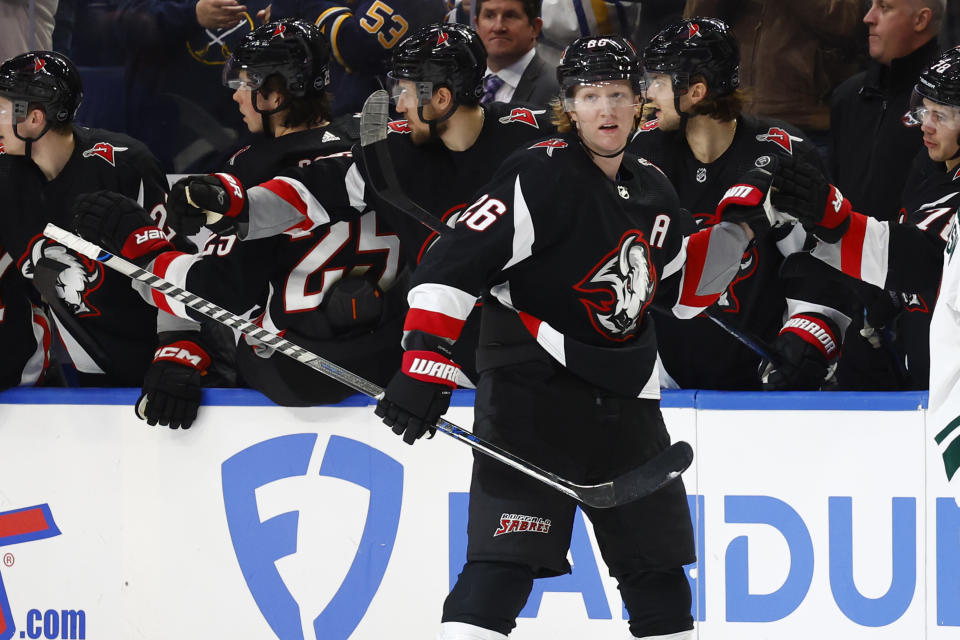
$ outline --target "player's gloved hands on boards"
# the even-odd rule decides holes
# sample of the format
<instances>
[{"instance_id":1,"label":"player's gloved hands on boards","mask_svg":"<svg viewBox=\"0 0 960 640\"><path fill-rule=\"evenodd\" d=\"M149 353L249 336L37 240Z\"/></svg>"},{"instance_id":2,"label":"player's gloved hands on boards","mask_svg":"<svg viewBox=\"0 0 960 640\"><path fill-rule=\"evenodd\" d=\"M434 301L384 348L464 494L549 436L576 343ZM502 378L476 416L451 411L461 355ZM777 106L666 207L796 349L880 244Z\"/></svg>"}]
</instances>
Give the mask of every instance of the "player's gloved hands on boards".
<instances>
[{"instance_id":1,"label":"player's gloved hands on boards","mask_svg":"<svg viewBox=\"0 0 960 640\"><path fill-rule=\"evenodd\" d=\"M818 168L811 164L791 157L783 159L775 171L771 200L775 208L798 219L806 230L825 242L835 243L840 240L850 225L851 205L834 186L829 183Z\"/></svg>"},{"instance_id":2,"label":"player's gloved hands on boards","mask_svg":"<svg viewBox=\"0 0 960 640\"><path fill-rule=\"evenodd\" d=\"M777 160L773 157L771 164L764 168L754 168L742 175L736 184L730 187L725 193L718 205L716 212L718 219L729 222L746 223L754 233L755 238L762 239L773 229L791 220L779 215L771 206L769 193L773 177L772 171L776 166Z\"/></svg>"},{"instance_id":3,"label":"player's gloved hands on boards","mask_svg":"<svg viewBox=\"0 0 960 640\"><path fill-rule=\"evenodd\" d=\"M137 416L152 426L159 424L173 429L190 427L195 419L201 402L201 390L211 359L206 350L197 342L199 335L195 332L171 332L161 335L161 345L155 353L153 362L147 370L141 394L135 406Z\"/></svg>"},{"instance_id":4,"label":"player's gloved hands on boards","mask_svg":"<svg viewBox=\"0 0 960 640\"><path fill-rule=\"evenodd\" d=\"M772 345L778 362L765 362L761 364L761 381L764 390L817 390L822 386L832 372L840 354L840 330L835 322L823 314L812 312L797 313L789 319Z\"/></svg>"},{"instance_id":5,"label":"player's gloved hands on boards","mask_svg":"<svg viewBox=\"0 0 960 640\"><path fill-rule=\"evenodd\" d=\"M144 209L133 200L121 194L109 191L97 191L83 194L75 199L72 209L74 231L83 238L142 267L147 265L159 254L174 248Z\"/></svg>"},{"instance_id":6,"label":"player's gloved hands on boards","mask_svg":"<svg viewBox=\"0 0 960 640\"><path fill-rule=\"evenodd\" d=\"M398 435L403 435L404 442L412 444L429 431L432 438L436 430L433 425L448 410L452 391L457 385L456 381L460 368L445 356L432 351L404 351L401 368L391 379L377 405L375 414Z\"/></svg>"},{"instance_id":7,"label":"player's gloved hands on boards","mask_svg":"<svg viewBox=\"0 0 960 640\"><path fill-rule=\"evenodd\" d=\"M215 233L222 234L236 233L237 225L248 220L246 192L237 178L224 172L202 176L188 176L175 183L171 188L166 205L169 224L177 232L187 236L195 235L204 225Z\"/></svg>"}]
</instances>

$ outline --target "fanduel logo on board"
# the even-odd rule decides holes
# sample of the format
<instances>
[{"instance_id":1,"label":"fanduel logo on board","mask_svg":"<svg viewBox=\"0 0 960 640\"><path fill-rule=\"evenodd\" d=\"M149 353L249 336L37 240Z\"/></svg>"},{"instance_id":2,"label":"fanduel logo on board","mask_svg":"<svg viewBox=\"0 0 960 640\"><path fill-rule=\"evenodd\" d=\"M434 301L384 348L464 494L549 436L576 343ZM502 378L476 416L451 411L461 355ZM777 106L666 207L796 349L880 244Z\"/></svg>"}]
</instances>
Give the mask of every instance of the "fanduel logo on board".
<instances>
[{"instance_id":1,"label":"fanduel logo on board","mask_svg":"<svg viewBox=\"0 0 960 640\"><path fill-rule=\"evenodd\" d=\"M241 571L262 615L280 640L315 638L326 640L346 640L361 621L379 587L390 559L399 523L403 483L403 468L396 460L362 442L331 435L319 460L314 460L318 436L314 433L283 436L256 444L232 456L222 464L223 493L228 527ZM323 537L346 530L356 532L356 536L340 534L333 543ZM355 505L367 504L366 517L362 522ZM360 539L350 550L342 549L344 539ZM353 508L339 509L331 500L347 501Z\"/></svg>"}]
</instances>

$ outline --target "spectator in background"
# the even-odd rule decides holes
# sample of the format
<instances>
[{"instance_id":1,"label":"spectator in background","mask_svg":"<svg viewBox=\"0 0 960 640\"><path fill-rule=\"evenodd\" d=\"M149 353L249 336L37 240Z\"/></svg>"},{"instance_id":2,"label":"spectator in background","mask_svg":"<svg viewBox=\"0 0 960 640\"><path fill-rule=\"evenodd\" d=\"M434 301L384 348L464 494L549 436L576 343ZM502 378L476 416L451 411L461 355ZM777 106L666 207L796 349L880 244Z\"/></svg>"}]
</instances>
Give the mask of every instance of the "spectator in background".
<instances>
[{"instance_id":1,"label":"spectator in background","mask_svg":"<svg viewBox=\"0 0 960 640\"><path fill-rule=\"evenodd\" d=\"M862 68L858 55L858 41L862 28L863 0L805 0L801 2L785 2L781 0L755 0L740 2L725 0L686 0L685 17L704 16L718 17L729 25L741 48L740 83L746 93L744 113L783 120L802 129L819 148L826 159L829 140L831 94L834 88Z\"/></svg>"},{"instance_id":2,"label":"spectator in background","mask_svg":"<svg viewBox=\"0 0 960 640\"><path fill-rule=\"evenodd\" d=\"M541 31L542 21L540 16L541 0L477 0L477 11L475 19L476 30L487 50L487 68L483 83L485 91L480 103L486 105L492 102L521 102L544 107L558 95L559 86L556 80L555 67L547 64L537 53L535 46Z\"/></svg>"},{"instance_id":3,"label":"spectator in background","mask_svg":"<svg viewBox=\"0 0 960 640\"><path fill-rule=\"evenodd\" d=\"M641 3L636 0L542 0L543 35L538 46L538 52L548 64L554 67L558 66L563 49L577 38L592 35L624 35L636 44L635 34L641 27Z\"/></svg>"},{"instance_id":4,"label":"spectator in background","mask_svg":"<svg viewBox=\"0 0 960 640\"><path fill-rule=\"evenodd\" d=\"M22 53L33 50L51 50L58 0L0 0L0 63Z\"/></svg>"},{"instance_id":5,"label":"spectator in background","mask_svg":"<svg viewBox=\"0 0 960 640\"><path fill-rule=\"evenodd\" d=\"M899 217L902 194L913 158L923 149L921 130L902 127L902 117L907 110L912 90L921 71L939 55L937 39L947 0L874 0L863 20L869 29L868 44L871 61L867 70L847 79L834 93L831 116L832 149L830 166L835 184L864 214L883 221L896 221ZM840 390L888 390L905 388L907 382L892 329L901 304L899 296L887 294L879 288L849 279L848 283L863 304L849 328L837 374ZM906 311L918 311L908 304Z\"/></svg>"},{"instance_id":6,"label":"spectator in background","mask_svg":"<svg viewBox=\"0 0 960 640\"><path fill-rule=\"evenodd\" d=\"M941 48L945 50L960 45L960 2L948 3L942 27L940 37Z\"/></svg>"},{"instance_id":7,"label":"spectator in background","mask_svg":"<svg viewBox=\"0 0 960 640\"><path fill-rule=\"evenodd\" d=\"M445 23L452 23L463 24L468 26L472 23L471 16L472 0L457 0L449 10L445 19Z\"/></svg>"},{"instance_id":8,"label":"spectator in background","mask_svg":"<svg viewBox=\"0 0 960 640\"><path fill-rule=\"evenodd\" d=\"M147 144L168 173L210 170L220 166L226 153L234 147L245 128L228 93L223 91L219 82L223 66L241 37L255 29L255 16L263 14L268 0L252 0L247 4L240 4L235 0L123 0L113 17L114 31L131 53L126 75L127 103L127 132Z\"/></svg>"},{"instance_id":9,"label":"spectator in background","mask_svg":"<svg viewBox=\"0 0 960 640\"><path fill-rule=\"evenodd\" d=\"M271 11L271 18L302 18L315 23L329 40L333 54L330 91L334 98L334 116L360 111L366 98L374 91L383 87L392 48L419 28L443 20L447 10L445 0L392 0L388 4L378 0L358 0L354 2L339 0L274 0Z\"/></svg>"}]
</instances>

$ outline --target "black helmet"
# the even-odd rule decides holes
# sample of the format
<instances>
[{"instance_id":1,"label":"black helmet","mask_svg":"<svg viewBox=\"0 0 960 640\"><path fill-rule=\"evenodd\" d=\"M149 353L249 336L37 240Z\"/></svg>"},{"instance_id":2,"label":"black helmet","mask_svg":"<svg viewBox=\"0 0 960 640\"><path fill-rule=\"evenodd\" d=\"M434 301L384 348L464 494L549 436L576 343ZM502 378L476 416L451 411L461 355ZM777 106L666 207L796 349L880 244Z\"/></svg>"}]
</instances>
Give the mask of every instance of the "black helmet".
<instances>
[{"instance_id":1,"label":"black helmet","mask_svg":"<svg viewBox=\"0 0 960 640\"><path fill-rule=\"evenodd\" d=\"M562 96L567 97L575 86L594 82L625 79L630 80L636 94L641 93L643 88L643 66L636 50L630 41L621 36L608 36L598 37L592 36L577 39L565 48L556 71L556 75Z\"/></svg>"},{"instance_id":2,"label":"black helmet","mask_svg":"<svg viewBox=\"0 0 960 640\"><path fill-rule=\"evenodd\" d=\"M29 104L40 105L45 114L48 128L54 124L72 122L82 99L82 83L77 67L66 57L53 51L33 51L15 56L0 65L0 96L7 98L13 103L14 123L22 121L26 117Z\"/></svg>"},{"instance_id":3,"label":"black helmet","mask_svg":"<svg viewBox=\"0 0 960 640\"><path fill-rule=\"evenodd\" d=\"M432 24L421 29L401 42L393 51L389 76L392 81L409 80L417 83L418 103L422 104L429 100L433 90L442 86L449 87L457 104L472 105L478 104L483 92L482 80L486 70L487 51L478 35L471 29L461 24Z\"/></svg>"},{"instance_id":4,"label":"black helmet","mask_svg":"<svg viewBox=\"0 0 960 640\"><path fill-rule=\"evenodd\" d=\"M907 126L920 126L930 110L923 101L927 100L950 108L947 109L935 109L936 126L944 126L957 130L960 143L960 46L944 53L921 73L919 80L913 90L908 111L903 117L903 123Z\"/></svg>"},{"instance_id":5,"label":"black helmet","mask_svg":"<svg viewBox=\"0 0 960 640\"><path fill-rule=\"evenodd\" d=\"M704 77L709 90L715 97L729 94L739 87L739 46L726 24L720 19L697 17L676 23L660 31L650 42L644 51L643 62L648 72L667 74L673 78L674 93L679 96L685 93L693 76L700 75Z\"/></svg>"},{"instance_id":6,"label":"black helmet","mask_svg":"<svg viewBox=\"0 0 960 640\"><path fill-rule=\"evenodd\" d=\"M259 89L270 75L278 74L284 78L287 92L294 97L310 97L322 95L329 82L329 69L330 51L329 44L318 28L308 22L297 19L280 19L263 25L243 37L236 50L227 62L223 72L223 84L233 89L245 86L251 89ZM247 77L241 79L240 72L245 72Z\"/></svg>"}]
</instances>

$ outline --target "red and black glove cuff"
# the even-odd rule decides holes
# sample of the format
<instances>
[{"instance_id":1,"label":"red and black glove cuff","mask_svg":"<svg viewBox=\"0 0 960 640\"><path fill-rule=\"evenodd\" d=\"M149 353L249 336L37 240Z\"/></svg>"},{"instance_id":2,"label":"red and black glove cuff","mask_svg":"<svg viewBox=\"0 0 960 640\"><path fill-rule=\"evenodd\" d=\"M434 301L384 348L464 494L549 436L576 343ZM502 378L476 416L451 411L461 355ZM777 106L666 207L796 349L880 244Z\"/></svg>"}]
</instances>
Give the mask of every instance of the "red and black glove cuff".
<instances>
[{"instance_id":1,"label":"red and black glove cuff","mask_svg":"<svg viewBox=\"0 0 960 640\"><path fill-rule=\"evenodd\" d=\"M829 184L829 191L825 206L823 218L818 225L830 230L836 230L849 221L852 210L852 205L835 186Z\"/></svg>"},{"instance_id":2,"label":"red and black glove cuff","mask_svg":"<svg viewBox=\"0 0 960 640\"><path fill-rule=\"evenodd\" d=\"M196 369L203 372L211 365L211 359L205 350L196 343L189 340L179 340L160 347L155 351L153 362L163 361L172 362Z\"/></svg>"},{"instance_id":3,"label":"red and black glove cuff","mask_svg":"<svg viewBox=\"0 0 960 640\"><path fill-rule=\"evenodd\" d=\"M401 370L404 374L417 380L446 386L452 389L456 389L460 370L459 366L451 360L433 351L413 350L404 352L402 361Z\"/></svg>"},{"instance_id":4,"label":"red and black glove cuff","mask_svg":"<svg viewBox=\"0 0 960 640\"><path fill-rule=\"evenodd\" d=\"M130 233L123 245L121 252L121 256L129 260L136 262L145 256L156 253L174 250L175 248L167 239L164 233L158 226L144 226Z\"/></svg>"},{"instance_id":5,"label":"red and black glove cuff","mask_svg":"<svg viewBox=\"0 0 960 640\"><path fill-rule=\"evenodd\" d=\"M233 175L226 173L215 173L210 175L219 180L227 195L229 204L226 211L217 211L222 215L229 218L238 218L245 209L247 204L246 192L238 179Z\"/></svg>"},{"instance_id":6,"label":"red and black glove cuff","mask_svg":"<svg viewBox=\"0 0 960 640\"><path fill-rule=\"evenodd\" d=\"M757 186L752 184L739 183L732 186L725 192L716 209L716 214L719 219L723 219L725 210L731 206L756 207L762 204L765 197L765 192Z\"/></svg>"},{"instance_id":7,"label":"red and black glove cuff","mask_svg":"<svg viewBox=\"0 0 960 640\"><path fill-rule=\"evenodd\" d=\"M798 313L791 317L780 330L779 334L792 333L813 346L820 352L828 363L835 361L840 355L840 347L839 330L837 326L824 315L817 313Z\"/></svg>"}]
</instances>

